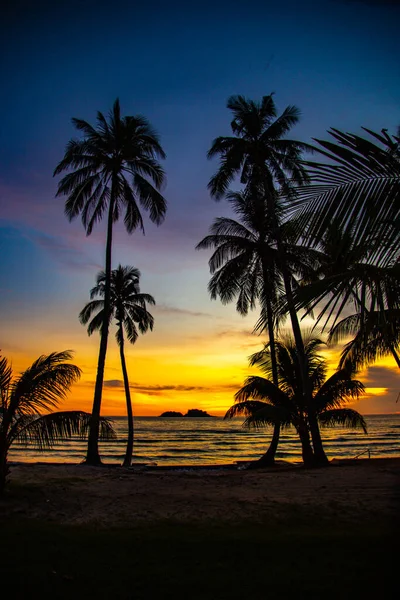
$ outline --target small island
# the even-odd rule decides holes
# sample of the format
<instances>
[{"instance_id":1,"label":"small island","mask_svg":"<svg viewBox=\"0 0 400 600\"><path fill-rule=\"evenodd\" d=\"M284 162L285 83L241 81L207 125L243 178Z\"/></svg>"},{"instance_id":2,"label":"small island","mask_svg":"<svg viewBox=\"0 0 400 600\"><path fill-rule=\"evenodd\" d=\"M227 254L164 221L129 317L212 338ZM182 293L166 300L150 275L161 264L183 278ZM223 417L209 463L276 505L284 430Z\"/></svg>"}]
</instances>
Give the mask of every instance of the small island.
<instances>
[{"instance_id":1,"label":"small island","mask_svg":"<svg viewBox=\"0 0 400 600\"><path fill-rule=\"evenodd\" d=\"M192 418L213 418L213 416L209 414L205 411L198 409L189 409L187 413L184 416L181 412L175 411L167 411L162 413L159 417L174 418L187 418L185 417Z\"/></svg>"},{"instance_id":2,"label":"small island","mask_svg":"<svg viewBox=\"0 0 400 600\"><path fill-rule=\"evenodd\" d=\"M183 416L187 417L192 418L190 417L202 418L206 417L208 418L212 418L212 415L209 414L205 411L198 409L189 409L187 413Z\"/></svg>"},{"instance_id":3,"label":"small island","mask_svg":"<svg viewBox=\"0 0 400 600\"><path fill-rule=\"evenodd\" d=\"M184 416L181 412L173 411L166 411L161 414L160 417L175 418L179 418Z\"/></svg>"}]
</instances>

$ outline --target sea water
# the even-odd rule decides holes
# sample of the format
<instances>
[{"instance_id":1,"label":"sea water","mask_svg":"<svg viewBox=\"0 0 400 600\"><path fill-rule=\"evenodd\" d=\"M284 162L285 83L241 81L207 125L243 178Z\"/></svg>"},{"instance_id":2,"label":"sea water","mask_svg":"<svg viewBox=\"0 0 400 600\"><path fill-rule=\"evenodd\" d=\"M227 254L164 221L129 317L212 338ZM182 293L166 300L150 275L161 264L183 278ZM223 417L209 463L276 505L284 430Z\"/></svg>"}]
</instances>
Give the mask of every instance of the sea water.
<instances>
[{"instance_id":1,"label":"sea water","mask_svg":"<svg viewBox=\"0 0 400 600\"><path fill-rule=\"evenodd\" d=\"M243 419L224 420L220 418L179 418L139 417L135 420L135 429L133 463L155 463L160 466L167 465L189 465L226 464L257 459L267 450L272 433L272 428L265 428L261 430L249 430L242 427ZM329 458L351 458L359 455L375 457L389 457L400 456L400 414L393 415L371 415L365 417L368 428L368 435L361 431L336 428L321 429L325 450ZM87 442L74 438L56 446L50 451L40 452L32 446L13 445L9 455L10 461L38 462L79 463L84 460ZM99 444L103 461L120 465L124 456L127 434L127 420L122 417L114 417L113 421L118 439ZM277 454L277 458L289 461L301 461L301 448L296 432L292 429L285 429L281 435Z\"/></svg>"}]
</instances>

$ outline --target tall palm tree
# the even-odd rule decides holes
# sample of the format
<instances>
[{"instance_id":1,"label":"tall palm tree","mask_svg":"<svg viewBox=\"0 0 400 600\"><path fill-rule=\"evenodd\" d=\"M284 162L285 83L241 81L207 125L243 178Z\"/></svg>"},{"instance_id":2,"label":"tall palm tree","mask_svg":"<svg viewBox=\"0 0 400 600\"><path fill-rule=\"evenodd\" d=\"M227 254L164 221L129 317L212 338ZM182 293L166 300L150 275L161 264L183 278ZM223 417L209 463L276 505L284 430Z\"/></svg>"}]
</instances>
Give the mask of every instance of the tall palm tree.
<instances>
[{"instance_id":1,"label":"tall palm tree","mask_svg":"<svg viewBox=\"0 0 400 600\"><path fill-rule=\"evenodd\" d=\"M240 218L240 223L231 218L219 218L213 224L208 235L197 245L197 249L215 248L209 262L212 277L208 287L212 300L219 296L223 303L227 303L237 298L236 309L241 314L247 316L249 309L254 309L258 301L261 308L261 321L266 323L271 351L272 380L278 385L278 378L275 354L275 329L277 325L277 318L274 308L282 291L282 268L279 254L276 247L276 243L271 234L271 224L266 205L254 196L254 189L250 192L247 187L244 192L239 193L229 192L227 197L234 211ZM283 235L286 244L287 266L291 275L296 272L309 276L314 267L315 256L308 249L291 244L289 224L285 224ZM269 449L256 464L273 464L279 440L280 424L276 424Z\"/></svg>"},{"instance_id":2,"label":"tall palm tree","mask_svg":"<svg viewBox=\"0 0 400 600\"><path fill-rule=\"evenodd\" d=\"M118 98L107 118L101 112L97 112L97 126L94 127L82 119L72 119L73 124L84 135L81 140L72 139L67 145L64 157L54 170L54 175L69 171L58 184L57 196L66 196L65 212L70 221L80 215L87 234L90 235L95 224L107 213L107 233L105 267L104 311L93 405L86 462L93 465L101 463L98 448L99 418L100 414L105 361L107 348L110 305L110 281L112 265L112 247L113 225L124 211L124 224L129 234L139 227L144 232L144 225L139 206L148 212L151 221L158 226L163 222L166 210L166 199L159 193L166 178L158 159L165 159L165 154L159 142L158 136L145 117L139 115L122 117Z\"/></svg>"},{"instance_id":3,"label":"tall palm tree","mask_svg":"<svg viewBox=\"0 0 400 600\"><path fill-rule=\"evenodd\" d=\"M308 381L305 351L293 296L292 283L289 270L286 266L287 259L280 231L280 214L276 208L283 202L286 208L295 194L293 185L304 185L308 180L308 174L301 160L302 152L314 150L310 145L300 142L283 138L299 120L299 110L293 106L288 106L281 115L276 118L277 110L271 94L262 98L261 102L255 102L240 96L234 96L229 99L227 106L233 113L231 126L234 136L216 138L208 154L209 159L219 154L220 160L219 169L209 182L209 188L212 196L219 201L226 193L230 183L238 174L242 184L263 189L263 201L267 206L272 226L272 235L276 242L281 259L283 281L292 328L299 354L305 399L311 402L311 392ZM321 444L316 441L315 456L316 461L327 464L327 460ZM310 417L311 430L317 441L319 435L317 422ZM282 202L277 201L278 196Z\"/></svg>"},{"instance_id":4,"label":"tall palm tree","mask_svg":"<svg viewBox=\"0 0 400 600\"><path fill-rule=\"evenodd\" d=\"M81 370L76 366L67 362L73 357L69 350L40 357L18 377L14 378L11 366L5 357L0 358L0 495L4 490L9 471L7 458L10 446L15 442L34 444L41 450L53 447L57 442L69 438L75 434L87 436L90 414L80 411L55 412L43 415L42 412L52 411L64 399L72 384L80 378ZM102 439L111 439L116 436L109 420L102 418L100 422L100 431Z\"/></svg>"},{"instance_id":5,"label":"tall palm tree","mask_svg":"<svg viewBox=\"0 0 400 600\"><path fill-rule=\"evenodd\" d=\"M124 329L128 340L134 345L138 337L139 332L143 334L153 329L154 317L147 311L146 304L155 305L155 300L151 295L140 292L139 282L140 278L140 270L129 266L123 267L119 265L111 274L110 304L111 310L109 316L109 322L115 317L117 324L116 338L119 348L126 400L128 420L128 441L123 466L130 467L132 460L134 433L134 424L129 382L124 351L125 340L124 335ZM88 324L88 334L91 335L95 331L102 329L104 316L104 304L106 277L104 272L99 272L97 279L97 283L90 293L92 301L88 303L80 313L79 318L82 324ZM97 297L104 299L93 299Z\"/></svg>"},{"instance_id":6,"label":"tall palm tree","mask_svg":"<svg viewBox=\"0 0 400 600\"><path fill-rule=\"evenodd\" d=\"M348 401L358 399L364 390L363 383L352 378L351 372L347 369L339 370L326 380L327 362L318 353L322 343L320 339L306 338L304 342L307 359L309 381L312 392L312 402L305 404L302 386L301 368L297 348L292 338L276 339L279 386L275 385L271 380L271 354L268 343L262 351L253 355L250 359L250 364L258 366L267 377L252 376L247 379L244 385L235 395L236 403L227 412L224 418L231 418L241 414L247 416L244 425L250 427L260 427L273 424L279 421L283 427L294 426L301 441L304 466L314 466L315 462L310 441L310 414L324 427L339 425L343 427L362 428L366 433L366 422L357 411L344 407Z\"/></svg>"}]
</instances>

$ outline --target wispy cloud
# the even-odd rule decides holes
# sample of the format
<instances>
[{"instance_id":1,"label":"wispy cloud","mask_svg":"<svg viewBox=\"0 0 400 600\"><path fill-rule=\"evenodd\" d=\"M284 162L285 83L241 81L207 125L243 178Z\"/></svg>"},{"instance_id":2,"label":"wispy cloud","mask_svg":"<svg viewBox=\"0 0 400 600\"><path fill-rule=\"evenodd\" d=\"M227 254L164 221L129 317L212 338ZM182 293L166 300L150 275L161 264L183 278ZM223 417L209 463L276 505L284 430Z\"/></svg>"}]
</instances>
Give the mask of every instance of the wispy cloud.
<instances>
[{"instance_id":1,"label":"wispy cloud","mask_svg":"<svg viewBox=\"0 0 400 600\"><path fill-rule=\"evenodd\" d=\"M80 249L79 250L71 244L66 241L65 238L56 237L40 232L33 231L27 234L27 237L34 243L43 249L51 255L51 257L70 268L85 270L89 268L99 270L103 267L89 258L87 254Z\"/></svg>"},{"instance_id":2,"label":"wispy cloud","mask_svg":"<svg viewBox=\"0 0 400 600\"><path fill-rule=\"evenodd\" d=\"M395 367L377 366L373 366L368 368L366 377L362 378L365 386L369 388L386 388L389 390L393 390L400 391L400 376L399 369Z\"/></svg>"},{"instance_id":3,"label":"wispy cloud","mask_svg":"<svg viewBox=\"0 0 400 600\"><path fill-rule=\"evenodd\" d=\"M134 390L137 392L149 395L162 395L166 392L176 392L181 393L190 392L213 393L221 391L237 391L239 385L235 384L227 384L215 386L183 385L180 384L176 385L164 385L160 384L154 385L143 385L136 383L130 384L130 389ZM104 387L118 389L123 389L124 385L122 379L104 380Z\"/></svg>"},{"instance_id":4,"label":"wispy cloud","mask_svg":"<svg viewBox=\"0 0 400 600\"><path fill-rule=\"evenodd\" d=\"M170 306L166 304L158 304L156 307L155 312L158 311L167 314L185 315L193 317L197 317L216 318L216 316L209 313L202 312L198 311L194 311L187 309L183 309L178 307Z\"/></svg>"}]
</instances>

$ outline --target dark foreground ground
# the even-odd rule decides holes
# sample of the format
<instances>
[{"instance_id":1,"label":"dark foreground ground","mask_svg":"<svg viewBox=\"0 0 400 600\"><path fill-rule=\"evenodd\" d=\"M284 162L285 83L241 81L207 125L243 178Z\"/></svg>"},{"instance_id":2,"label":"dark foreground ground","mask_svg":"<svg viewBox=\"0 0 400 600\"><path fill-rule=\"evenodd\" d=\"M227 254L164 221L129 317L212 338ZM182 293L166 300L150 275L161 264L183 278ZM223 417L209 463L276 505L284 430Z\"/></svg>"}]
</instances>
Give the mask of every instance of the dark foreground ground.
<instances>
[{"instance_id":1,"label":"dark foreground ground","mask_svg":"<svg viewBox=\"0 0 400 600\"><path fill-rule=\"evenodd\" d=\"M259 472L233 471L131 472L120 469L91 469L84 467L19 466L15 468L6 496L0 503L0 571L4 598L58 598L183 599L352 598L399 598L400 551L399 460L373 460L310 472L297 468Z\"/></svg>"}]
</instances>

